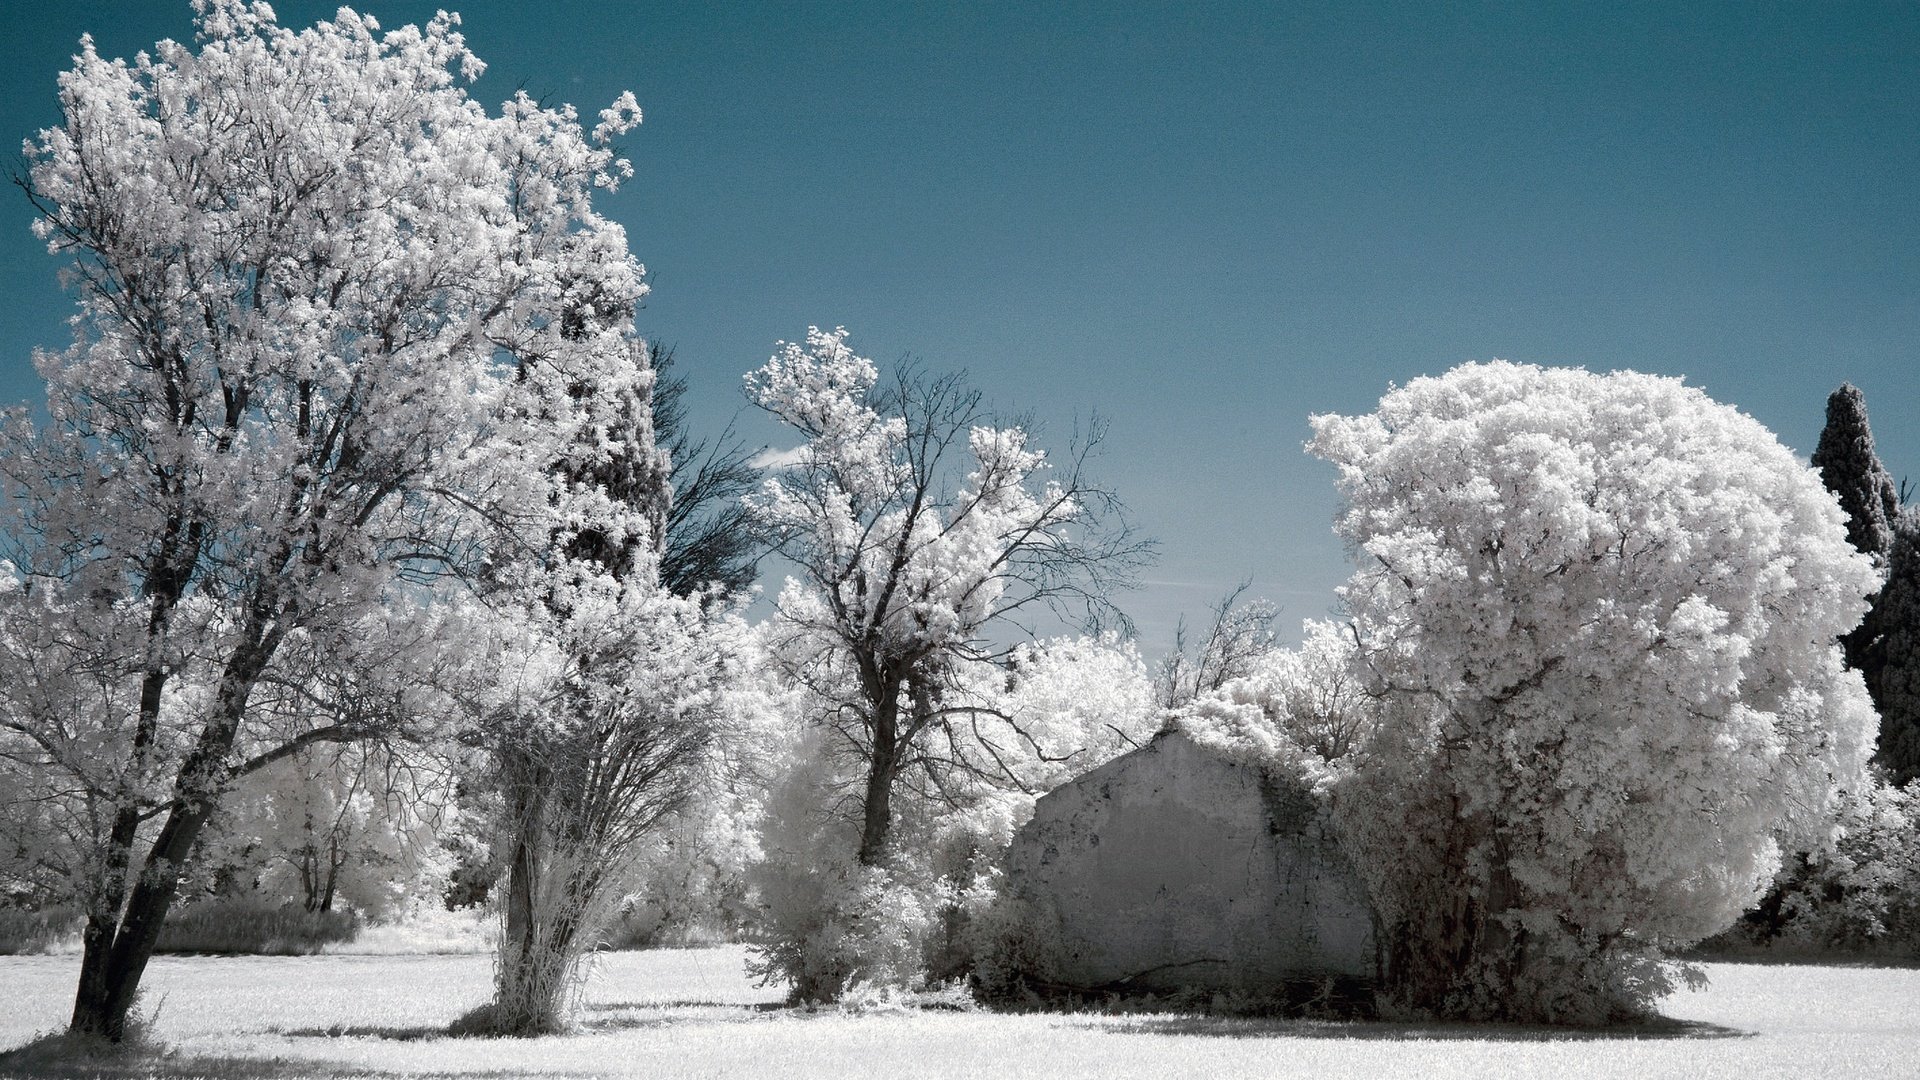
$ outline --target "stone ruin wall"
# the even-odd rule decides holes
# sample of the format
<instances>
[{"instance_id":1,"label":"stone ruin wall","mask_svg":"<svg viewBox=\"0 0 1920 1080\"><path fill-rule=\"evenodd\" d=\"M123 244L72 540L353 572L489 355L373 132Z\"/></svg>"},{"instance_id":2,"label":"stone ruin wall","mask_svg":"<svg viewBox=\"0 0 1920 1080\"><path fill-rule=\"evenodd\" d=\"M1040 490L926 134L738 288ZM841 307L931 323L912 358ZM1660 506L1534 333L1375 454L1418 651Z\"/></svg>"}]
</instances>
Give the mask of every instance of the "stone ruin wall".
<instances>
[{"instance_id":1,"label":"stone ruin wall","mask_svg":"<svg viewBox=\"0 0 1920 1080\"><path fill-rule=\"evenodd\" d=\"M1088 989L1146 991L1204 988L1266 994L1328 977L1370 983L1378 974L1374 922L1363 886L1337 842L1327 813L1302 786L1270 777L1258 767L1228 762L1179 733L1167 733L1043 797L1009 853L1009 883L1041 928L1058 930L1051 982Z\"/></svg>"}]
</instances>

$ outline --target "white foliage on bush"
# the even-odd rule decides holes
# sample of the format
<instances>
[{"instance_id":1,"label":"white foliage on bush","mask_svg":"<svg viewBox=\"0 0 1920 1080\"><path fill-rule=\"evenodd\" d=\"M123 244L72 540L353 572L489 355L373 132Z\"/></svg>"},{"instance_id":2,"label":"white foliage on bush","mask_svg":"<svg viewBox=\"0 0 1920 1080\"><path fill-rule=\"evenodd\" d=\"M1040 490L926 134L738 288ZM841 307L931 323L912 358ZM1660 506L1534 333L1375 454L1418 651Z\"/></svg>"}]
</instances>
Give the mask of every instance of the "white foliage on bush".
<instances>
[{"instance_id":1,"label":"white foliage on bush","mask_svg":"<svg viewBox=\"0 0 1920 1080\"><path fill-rule=\"evenodd\" d=\"M1322 795L1347 770L1349 754L1364 747L1374 722L1374 702L1367 694L1352 637L1339 625L1325 620L1307 620L1300 647L1274 650L1259 658L1249 675L1232 680L1172 715L1171 723L1198 743L1231 761L1273 768L1300 779Z\"/></svg>"},{"instance_id":2,"label":"white foliage on bush","mask_svg":"<svg viewBox=\"0 0 1920 1080\"><path fill-rule=\"evenodd\" d=\"M1920 955L1920 781L1901 787L1877 781L1861 790L1847 793L1837 807L1835 836L1781 876L1781 940L1806 947Z\"/></svg>"},{"instance_id":3,"label":"white foliage on bush","mask_svg":"<svg viewBox=\"0 0 1920 1080\"><path fill-rule=\"evenodd\" d=\"M1840 511L1815 474L1754 420L1673 379L1622 372L1605 375L1495 362L1470 365L1390 391L1369 416L1316 416L1310 450L1336 465L1345 506L1335 524L1359 564L1342 592L1373 691L1382 697L1378 728L1338 796L1353 846L1390 936L1394 987L1405 1005L1462 1016L1589 1022L1639 1011L1664 988L1661 952L1725 929L1773 875L1781 840L1818 835L1836 787L1860 784L1875 720L1858 675L1843 669L1833 639L1856 624L1877 581L1872 565L1847 544Z\"/></svg>"},{"instance_id":4,"label":"white foliage on bush","mask_svg":"<svg viewBox=\"0 0 1920 1080\"><path fill-rule=\"evenodd\" d=\"M860 824L842 806L858 765L832 745L834 736L825 728L807 728L769 791L761 844L764 858L751 873L761 906L762 927L767 940L758 946L749 970L766 982L788 981L796 1001L832 1002L857 982L918 986L924 967L923 949L930 925L931 875L924 866L905 876L892 867L863 867L854 858ZM924 886L918 892L901 880L903 876Z\"/></svg>"},{"instance_id":5,"label":"white foliage on bush","mask_svg":"<svg viewBox=\"0 0 1920 1080\"><path fill-rule=\"evenodd\" d=\"M716 705L725 735L712 744L711 778L692 792L689 803L649 836L634 857L635 864L614 937L621 944L656 944L737 938L754 924L759 910L749 873L765 859L762 839L770 787L794 752L793 744L799 733L791 719L801 708L802 695L776 678L763 653L765 626L744 628L736 640L735 674L720 687Z\"/></svg>"},{"instance_id":6,"label":"white foliage on bush","mask_svg":"<svg viewBox=\"0 0 1920 1080\"><path fill-rule=\"evenodd\" d=\"M439 841L459 829L451 773L417 753L412 761L371 746L327 747L281 761L245 778L228 798L222 817L210 828L209 838L219 837L206 859L236 888L312 910L346 908L373 922L403 916L417 904L438 904L452 866L452 855Z\"/></svg>"},{"instance_id":7,"label":"white foliage on bush","mask_svg":"<svg viewBox=\"0 0 1920 1080\"><path fill-rule=\"evenodd\" d=\"M755 963L762 977L790 980L797 999L835 1001L856 984L918 991L970 968L976 935L969 924L998 894L998 860L1041 793L1149 738L1157 721L1145 666L1132 646L1109 638L1062 638L1020 647L1009 665L971 664L950 689L981 708L976 721L954 729L955 754L969 760L1004 763L1006 768L940 772L937 786L925 772L903 780L915 797L894 800L892 856L882 866L862 867L856 859L863 760L829 724L804 727L768 792L761 862L751 870L768 939Z\"/></svg>"}]
</instances>

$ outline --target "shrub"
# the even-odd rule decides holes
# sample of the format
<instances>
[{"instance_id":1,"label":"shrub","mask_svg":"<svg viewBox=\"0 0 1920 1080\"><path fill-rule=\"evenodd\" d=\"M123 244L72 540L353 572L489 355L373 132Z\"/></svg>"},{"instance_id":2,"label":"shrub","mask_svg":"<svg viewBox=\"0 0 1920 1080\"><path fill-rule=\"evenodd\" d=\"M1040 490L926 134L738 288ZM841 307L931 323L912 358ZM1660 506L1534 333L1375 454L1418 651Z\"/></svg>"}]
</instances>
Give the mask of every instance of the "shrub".
<instances>
[{"instance_id":1,"label":"shrub","mask_svg":"<svg viewBox=\"0 0 1920 1080\"><path fill-rule=\"evenodd\" d=\"M183 908L168 918L162 929L156 953L218 953L260 955L301 955L319 952L325 945L352 940L359 926L355 914L345 911L308 911L296 905L278 905L251 897L207 900Z\"/></svg>"},{"instance_id":2,"label":"shrub","mask_svg":"<svg viewBox=\"0 0 1920 1080\"><path fill-rule=\"evenodd\" d=\"M1841 510L1813 472L1755 420L1675 380L1620 371L1608 375L1498 363L1466 365L1389 391L1368 417L1315 416L1311 451L1337 466L1344 505L1335 525L1358 564L1341 595L1368 692L1381 700L1350 777L1333 785L1334 808L1383 926L1389 993L1406 1012L1460 1019L1592 1024L1642 1017L1683 971L1665 957L1732 924L1772 878L1781 846L1818 836L1836 792L1864 781L1876 719L1859 674L1844 670L1834 638L1857 625L1877 580L1872 563L1848 544Z\"/></svg>"},{"instance_id":3,"label":"shrub","mask_svg":"<svg viewBox=\"0 0 1920 1080\"><path fill-rule=\"evenodd\" d=\"M43 954L55 951L64 944L75 939L79 933L82 914L78 908L64 905L35 910L16 908L0 908L0 955L24 955Z\"/></svg>"},{"instance_id":4,"label":"shrub","mask_svg":"<svg viewBox=\"0 0 1920 1080\"><path fill-rule=\"evenodd\" d=\"M1031 811L1031 795L985 791L964 804L942 805L912 801L896 804L892 847L880 865L862 865L854 855L860 822L845 812L848 775L823 747L831 744L831 732L819 727L806 732L769 791L761 839L763 857L746 875L758 900L760 940L750 970L765 983L790 981L794 1001L830 1003L856 987L916 992L966 977L974 949L971 923L997 892L997 874L991 867L1010 842L1015 826Z\"/></svg>"},{"instance_id":5,"label":"shrub","mask_svg":"<svg viewBox=\"0 0 1920 1080\"><path fill-rule=\"evenodd\" d=\"M1833 842L1792 859L1776 880L1773 891L1732 930L1703 945L1703 952L1743 952L1758 948L1787 957L1832 954L1920 960L1920 780L1899 788L1885 781L1843 796L1837 811Z\"/></svg>"},{"instance_id":6,"label":"shrub","mask_svg":"<svg viewBox=\"0 0 1920 1080\"><path fill-rule=\"evenodd\" d=\"M769 941L757 946L748 970L764 984L785 980L791 984L793 1001L812 1004L837 1001L855 986L917 990L924 988L927 950L938 918L931 902L906 874L847 861L822 865L785 864L783 872L762 879Z\"/></svg>"},{"instance_id":7,"label":"shrub","mask_svg":"<svg viewBox=\"0 0 1920 1080\"><path fill-rule=\"evenodd\" d=\"M969 925L973 959L971 982L981 1000L999 1007L1031 1007L1043 1004L1061 987L1057 975L1063 949L1057 919L1046 916L1025 896L1003 891L977 913Z\"/></svg>"},{"instance_id":8,"label":"shrub","mask_svg":"<svg viewBox=\"0 0 1920 1080\"><path fill-rule=\"evenodd\" d=\"M746 870L760 856L758 795L724 790L703 801L690 812L678 814L649 838L631 877L631 890L620 902L618 913L601 938L604 948L635 949L696 946L743 940L755 912Z\"/></svg>"}]
</instances>

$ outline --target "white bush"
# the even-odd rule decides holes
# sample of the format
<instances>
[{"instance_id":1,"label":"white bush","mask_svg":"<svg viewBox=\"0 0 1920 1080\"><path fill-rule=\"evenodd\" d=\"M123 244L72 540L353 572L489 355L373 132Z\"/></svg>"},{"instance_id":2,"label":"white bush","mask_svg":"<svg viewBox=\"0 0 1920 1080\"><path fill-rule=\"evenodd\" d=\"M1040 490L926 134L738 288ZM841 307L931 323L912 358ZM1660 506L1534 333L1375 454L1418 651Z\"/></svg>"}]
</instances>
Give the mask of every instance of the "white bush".
<instances>
[{"instance_id":1,"label":"white bush","mask_svg":"<svg viewBox=\"0 0 1920 1080\"><path fill-rule=\"evenodd\" d=\"M1839 787L1861 784L1876 719L1858 674L1843 669L1834 639L1857 623L1878 580L1869 560L1849 546L1839 509L1816 475L1756 421L1675 380L1620 371L1607 375L1500 363L1470 365L1390 391L1370 416L1315 416L1311 450L1336 465L1345 506L1335 525L1359 563L1343 592L1371 692L1379 696L1378 725L1334 798L1388 937L1389 981L1404 1008L1468 1018L1590 1023L1641 1013L1670 983L1664 953L1727 928L1774 876L1781 840L1813 840Z\"/></svg>"},{"instance_id":2,"label":"white bush","mask_svg":"<svg viewBox=\"0 0 1920 1080\"><path fill-rule=\"evenodd\" d=\"M1779 879L1779 942L1813 949L1920 955L1920 781L1899 787L1880 782L1844 796L1838 809L1834 839L1792 865Z\"/></svg>"}]
</instances>

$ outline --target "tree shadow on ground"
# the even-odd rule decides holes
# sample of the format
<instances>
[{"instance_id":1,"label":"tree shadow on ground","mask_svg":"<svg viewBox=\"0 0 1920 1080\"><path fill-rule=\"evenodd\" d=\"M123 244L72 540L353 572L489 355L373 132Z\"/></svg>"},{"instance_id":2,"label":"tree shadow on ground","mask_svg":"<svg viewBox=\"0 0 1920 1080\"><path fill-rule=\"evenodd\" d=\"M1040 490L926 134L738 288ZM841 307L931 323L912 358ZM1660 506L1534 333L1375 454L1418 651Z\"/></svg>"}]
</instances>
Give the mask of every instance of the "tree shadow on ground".
<instances>
[{"instance_id":1,"label":"tree shadow on ground","mask_svg":"<svg viewBox=\"0 0 1920 1080\"><path fill-rule=\"evenodd\" d=\"M690 1000L590 1003L582 1007L573 1034L665 1027L681 1024L746 1021L766 1013L789 1010L789 1006L777 1002L749 1003ZM427 1040L508 1037L474 1032L455 1032L450 1025L335 1025L320 1027L269 1027L266 1033L293 1038L366 1038L400 1042ZM697 1015L685 1015L688 1010L703 1010ZM645 1012L653 1015L620 1015Z\"/></svg>"},{"instance_id":2,"label":"tree shadow on ground","mask_svg":"<svg viewBox=\"0 0 1920 1080\"><path fill-rule=\"evenodd\" d=\"M1846 969L1887 969L1920 970L1920 955L1889 951L1883 954L1865 953L1840 953L1829 950L1801 949L1778 946L1729 946L1711 951L1696 951L1681 954L1676 958L1691 963L1747 964L1765 966L1805 966Z\"/></svg>"},{"instance_id":3,"label":"tree shadow on ground","mask_svg":"<svg viewBox=\"0 0 1920 1080\"><path fill-rule=\"evenodd\" d=\"M268 1033L297 1038L375 1038L393 1041L416 1041L425 1039L458 1037L450 1033L449 1025L410 1025L406 1026L366 1025L336 1025L322 1027L292 1028L271 1027L267 1029Z\"/></svg>"},{"instance_id":4,"label":"tree shadow on ground","mask_svg":"<svg viewBox=\"0 0 1920 1080\"><path fill-rule=\"evenodd\" d=\"M312 1077L316 1072L315 1063L225 1055L186 1055L163 1049L110 1047L103 1044L80 1045L64 1032L41 1037L0 1054L0 1076L24 1078L130 1080L160 1076L190 1076L221 1080L225 1078L258 1078L265 1079ZM334 1077L358 1077L375 1075L349 1068L327 1069L326 1075Z\"/></svg>"},{"instance_id":5,"label":"tree shadow on ground","mask_svg":"<svg viewBox=\"0 0 1920 1080\"><path fill-rule=\"evenodd\" d=\"M1107 1027L1115 1035L1185 1035L1230 1038L1278 1038L1383 1040L1388 1041L1477 1041L1522 1042L1751 1038L1756 1033L1705 1022L1658 1017L1638 1023L1597 1028L1582 1028L1539 1025L1435 1022L1407 1023L1195 1016L1141 1016Z\"/></svg>"},{"instance_id":6,"label":"tree shadow on ground","mask_svg":"<svg viewBox=\"0 0 1920 1080\"><path fill-rule=\"evenodd\" d=\"M618 1002L590 1003L583 1006L580 1012L587 1014L639 1009L677 1009L712 1008L763 1011L786 1007L784 1003L776 1002L745 1003L702 1000L661 1000L643 999L634 1001Z\"/></svg>"},{"instance_id":7,"label":"tree shadow on ground","mask_svg":"<svg viewBox=\"0 0 1920 1080\"><path fill-rule=\"evenodd\" d=\"M657 1009L712 1009L731 1010L751 1014L781 1014L803 1017L817 1014L838 1013L833 1007L798 1004L785 1001L727 1002L692 1000L653 1001L642 1000L630 1002L596 1003L583 1006L582 1015L630 1010Z\"/></svg>"},{"instance_id":8,"label":"tree shadow on ground","mask_svg":"<svg viewBox=\"0 0 1920 1080\"><path fill-rule=\"evenodd\" d=\"M763 1018L775 1010L786 1011L788 1007L779 1003L728 1003L708 1001L643 1002L595 1004L582 1008L577 1028L581 1033L593 1033L664 1028L694 1024L727 1024L748 1022Z\"/></svg>"}]
</instances>

